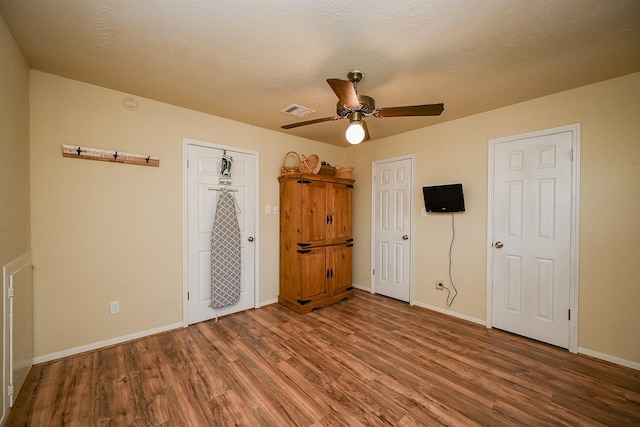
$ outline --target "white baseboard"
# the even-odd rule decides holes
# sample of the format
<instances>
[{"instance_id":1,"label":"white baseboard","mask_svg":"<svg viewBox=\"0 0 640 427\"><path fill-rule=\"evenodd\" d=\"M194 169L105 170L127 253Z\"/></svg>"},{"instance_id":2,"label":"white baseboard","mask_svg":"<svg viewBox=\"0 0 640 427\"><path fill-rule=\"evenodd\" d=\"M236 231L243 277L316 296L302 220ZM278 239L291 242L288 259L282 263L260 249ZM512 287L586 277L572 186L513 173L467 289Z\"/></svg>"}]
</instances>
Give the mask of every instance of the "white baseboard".
<instances>
[{"instance_id":1,"label":"white baseboard","mask_svg":"<svg viewBox=\"0 0 640 427\"><path fill-rule=\"evenodd\" d=\"M627 360L596 351L580 347L578 347L578 353L593 357L599 359L627 367L637 370L640 370L640 363Z\"/></svg>"},{"instance_id":2,"label":"white baseboard","mask_svg":"<svg viewBox=\"0 0 640 427\"><path fill-rule=\"evenodd\" d=\"M164 332L185 327L183 323L177 323L136 333L69 349L37 357L33 359L33 364L38 364L47 362L65 357L87 352L137 339ZM579 353L633 369L640 370L640 363L631 361L585 348L579 347L577 352ZM417 302L414 305L485 326L484 320L465 315L449 310ZM260 307L272 304L277 303L277 299L260 302ZM369 288L353 284L354 288L370 292Z\"/></svg>"},{"instance_id":3,"label":"white baseboard","mask_svg":"<svg viewBox=\"0 0 640 427\"><path fill-rule=\"evenodd\" d=\"M477 319L470 316L465 315L449 310L444 309L426 304L418 302L414 302L413 305L448 315L482 325L486 325L485 321L481 319ZM359 289L371 293L370 287L366 287L361 285L353 284L353 288Z\"/></svg>"},{"instance_id":4,"label":"white baseboard","mask_svg":"<svg viewBox=\"0 0 640 427\"><path fill-rule=\"evenodd\" d=\"M630 361L620 358L603 353L588 349L579 347L577 353L582 354L606 361L623 366L631 368L636 370L640 370L640 363ZM486 326L486 322L482 319L478 319L448 310L420 303L414 303L414 305L462 319L466 320Z\"/></svg>"},{"instance_id":5,"label":"white baseboard","mask_svg":"<svg viewBox=\"0 0 640 427\"><path fill-rule=\"evenodd\" d=\"M160 327L127 335L93 343L87 345L76 347L37 357L33 359L33 364L39 364L82 353L114 345L168 331L176 329L183 328L184 324L182 322Z\"/></svg>"},{"instance_id":6,"label":"white baseboard","mask_svg":"<svg viewBox=\"0 0 640 427\"><path fill-rule=\"evenodd\" d=\"M486 324L485 320L476 318L466 315L457 312L426 304L415 301L413 305L448 315L454 317L475 323L485 326Z\"/></svg>"}]
</instances>

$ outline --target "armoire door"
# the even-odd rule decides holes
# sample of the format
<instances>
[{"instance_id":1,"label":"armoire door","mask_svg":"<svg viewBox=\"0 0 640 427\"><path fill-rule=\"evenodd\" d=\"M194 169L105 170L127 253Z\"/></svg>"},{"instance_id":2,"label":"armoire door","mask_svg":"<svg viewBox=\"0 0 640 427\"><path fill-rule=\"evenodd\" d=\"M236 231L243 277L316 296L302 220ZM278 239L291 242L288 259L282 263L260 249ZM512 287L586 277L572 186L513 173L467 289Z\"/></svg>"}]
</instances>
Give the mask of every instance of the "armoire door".
<instances>
[{"instance_id":1,"label":"armoire door","mask_svg":"<svg viewBox=\"0 0 640 427\"><path fill-rule=\"evenodd\" d=\"M301 187L301 226L302 242L314 246L326 244L329 218L328 219L327 200L327 183L320 181L310 181L302 180Z\"/></svg>"},{"instance_id":2,"label":"armoire door","mask_svg":"<svg viewBox=\"0 0 640 427\"><path fill-rule=\"evenodd\" d=\"M340 244L342 245L334 245L327 248L330 254L329 257L330 285L331 295L341 294L353 286L352 277L352 245Z\"/></svg>"},{"instance_id":3,"label":"armoire door","mask_svg":"<svg viewBox=\"0 0 640 427\"><path fill-rule=\"evenodd\" d=\"M327 184L327 188L329 223L329 243L334 244L343 243L352 238L352 193L353 187L352 185L337 183Z\"/></svg>"}]
</instances>

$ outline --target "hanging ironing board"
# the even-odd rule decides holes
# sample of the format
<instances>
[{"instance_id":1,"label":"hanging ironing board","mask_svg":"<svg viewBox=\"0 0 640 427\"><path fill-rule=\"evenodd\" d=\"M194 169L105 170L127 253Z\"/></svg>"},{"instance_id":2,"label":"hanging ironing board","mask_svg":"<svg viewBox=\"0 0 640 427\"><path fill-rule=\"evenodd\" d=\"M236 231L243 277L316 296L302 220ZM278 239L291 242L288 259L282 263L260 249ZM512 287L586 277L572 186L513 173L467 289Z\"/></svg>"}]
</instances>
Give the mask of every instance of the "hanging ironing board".
<instances>
[{"instance_id":1,"label":"hanging ironing board","mask_svg":"<svg viewBox=\"0 0 640 427\"><path fill-rule=\"evenodd\" d=\"M240 300L241 286L241 240L236 208L236 202L232 191L224 190L219 195L212 232L211 245L211 307L216 308L225 307L236 303Z\"/></svg>"}]
</instances>

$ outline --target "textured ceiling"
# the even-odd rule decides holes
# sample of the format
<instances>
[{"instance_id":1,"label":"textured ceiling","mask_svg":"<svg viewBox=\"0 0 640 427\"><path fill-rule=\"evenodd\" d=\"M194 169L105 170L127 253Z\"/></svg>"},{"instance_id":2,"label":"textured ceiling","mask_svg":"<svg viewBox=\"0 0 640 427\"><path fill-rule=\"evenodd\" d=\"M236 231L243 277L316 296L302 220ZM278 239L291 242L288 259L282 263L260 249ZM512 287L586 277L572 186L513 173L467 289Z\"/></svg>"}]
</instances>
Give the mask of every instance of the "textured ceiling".
<instances>
[{"instance_id":1,"label":"textured ceiling","mask_svg":"<svg viewBox=\"0 0 640 427\"><path fill-rule=\"evenodd\" d=\"M377 106L386 107L443 102L446 108L441 117L371 118L366 119L372 140L630 73L640 71L640 0L372 0L367 2L347 0L262 1L202 0L0 0L0 11L31 68L270 129L338 145L347 145L344 138L347 121L326 122L287 130L280 129L281 125L304 120L280 112L294 102L317 111L306 119L334 116L337 100L325 78L345 78L348 70L358 68L366 73L357 91L375 98Z\"/></svg>"}]
</instances>

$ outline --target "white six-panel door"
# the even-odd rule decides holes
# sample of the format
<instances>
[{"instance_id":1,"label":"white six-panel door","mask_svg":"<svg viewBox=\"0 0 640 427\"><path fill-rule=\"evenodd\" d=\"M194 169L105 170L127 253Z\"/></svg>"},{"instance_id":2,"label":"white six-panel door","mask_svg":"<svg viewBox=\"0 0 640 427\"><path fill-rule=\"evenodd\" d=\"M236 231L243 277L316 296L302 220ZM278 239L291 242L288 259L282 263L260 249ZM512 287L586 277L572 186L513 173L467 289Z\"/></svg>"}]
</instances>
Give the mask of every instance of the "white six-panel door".
<instances>
[{"instance_id":1,"label":"white six-panel door","mask_svg":"<svg viewBox=\"0 0 640 427\"><path fill-rule=\"evenodd\" d=\"M526 136L493 144L493 200L491 224L493 238L491 242L492 272L492 326L562 347L569 348L570 329L569 320L571 280L572 170L572 148L573 135L571 131L561 131L535 136Z\"/></svg>"},{"instance_id":2,"label":"white six-panel door","mask_svg":"<svg viewBox=\"0 0 640 427\"><path fill-rule=\"evenodd\" d=\"M209 307L211 298L211 234L219 192L224 186L219 183L219 169L224 150L206 145L187 144L187 252L187 323L191 324L251 308L256 307L255 282L255 154L227 150L227 154L233 156L232 175L233 183L227 187L233 191L239 208L238 219L241 235L241 297L239 302L231 306L215 309Z\"/></svg>"},{"instance_id":3,"label":"white six-panel door","mask_svg":"<svg viewBox=\"0 0 640 427\"><path fill-rule=\"evenodd\" d=\"M412 261L411 226L413 158L402 158L374 163L374 171L373 242L373 292L407 302L411 300Z\"/></svg>"}]
</instances>

